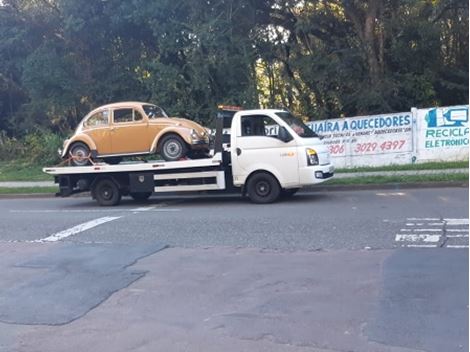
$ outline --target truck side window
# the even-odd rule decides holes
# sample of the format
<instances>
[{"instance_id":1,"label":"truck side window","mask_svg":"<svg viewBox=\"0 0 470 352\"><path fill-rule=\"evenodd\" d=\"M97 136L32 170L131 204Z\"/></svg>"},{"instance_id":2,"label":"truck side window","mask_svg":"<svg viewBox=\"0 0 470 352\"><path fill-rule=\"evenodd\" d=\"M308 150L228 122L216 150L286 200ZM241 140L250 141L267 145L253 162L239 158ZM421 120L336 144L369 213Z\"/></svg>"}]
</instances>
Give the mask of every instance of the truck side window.
<instances>
[{"instance_id":1,"label":"truck side window","mask_svg":"<svg viewBox=\"0 0 470 352\"><path fill-rule=\"evenodd\" d=\"M241 116L241 128L242 136L264 136L277 137L279 126L271 117L264 115L252 115L248 116Z\"/></svg>"}]
</instances>

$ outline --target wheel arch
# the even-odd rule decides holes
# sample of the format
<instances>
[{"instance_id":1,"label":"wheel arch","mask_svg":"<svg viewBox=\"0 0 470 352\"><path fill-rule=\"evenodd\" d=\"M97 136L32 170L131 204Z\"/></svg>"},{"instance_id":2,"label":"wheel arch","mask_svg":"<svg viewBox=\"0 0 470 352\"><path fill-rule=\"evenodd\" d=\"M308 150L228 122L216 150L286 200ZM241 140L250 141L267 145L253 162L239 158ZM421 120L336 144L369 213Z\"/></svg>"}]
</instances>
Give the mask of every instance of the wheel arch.
<instances>
[{"instance_id":1,"label":"wheel arch","mask_svg":"<svg viewBox=\"0 0 470 352\"><path fill-rule=\"evenodd\" d=\"M274 177L274 178L282 189L282 185L275 173L274 173L267 169L259 169L252 171L247 177L242 187L242 195L246 195L247 191L247 186L250 181L251 178L255 175L263 173L269 174Z\"/></svg>"},{"instance_id":2,"label":"wheel arch","mask_svg":"<svg viewBox=\"0 0 470 352\"><path fill-rule=\"evenodd\" d=\"M159 132L155 137L152 143L150 150L151 153L155 153L158 151L159 145L160 140L165 137L165 136L174 134L181 138L186 144L189 149L190 145L189 138L187 135L186 137L177 129L179 128L169 127Z\"/></svg>"},{"instance_id":3,"label":"wheel arch","mask_svg":"<svg viewBox=\"0 0 470 352\"><path fill-rule=\"evenodd\" d=\"M85 135L81 135L74 138L70 139L64 149L62 153L62 158L66 157L69 153L70 149L72 145L78 142L84 143L90 150L91 151L95 150L96 152L96 145L90 137Z\"/></svg>"}]
</instances>

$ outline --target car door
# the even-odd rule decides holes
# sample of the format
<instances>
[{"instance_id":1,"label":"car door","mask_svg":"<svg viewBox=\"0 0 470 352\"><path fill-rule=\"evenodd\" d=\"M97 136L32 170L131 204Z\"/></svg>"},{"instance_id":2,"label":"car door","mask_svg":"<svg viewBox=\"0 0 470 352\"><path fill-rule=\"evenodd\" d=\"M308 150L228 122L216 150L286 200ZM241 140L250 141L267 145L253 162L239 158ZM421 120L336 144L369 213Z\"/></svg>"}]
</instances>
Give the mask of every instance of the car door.
<instances>
[{"instance_id":1,"label":"car door","mask_svg":"<svg viewBox=\"0 0 470 352\"><path fill-rule=\"evenodd\" d=\"M84 128L83 133L87 135L92 139L96 146L97 153L102 155L103 154L107 154L112 152L110 130L110 113L109 109L103 109L92 114L84 123Z\"/></svg>"},{"instance_id":2,"label":"car door","mask_svg":"<svg viewBox=\"0 0 470 352\"><path fill-rule=\"evenodd\" d=\"M122 107L113 110L113 122L111 128L112 154L131 154L148 153L150 148L148 134L148 122L141 112L131 107Z\"/></svg>"},{"instance_id":3,"label":"car door","mask_svg":"<svg viewBox=\"0 0 470 352\"><path fill-rule=\"evenodd\" d=\"M234 170L239 170L247 176L251 171L261 169L275 170L280 180L283 185L294 184L298 184L299 180L298 168L297 147L295 140L292 140L286 143L278 138L279 125L269 116L265 115L245 115L240 118L241 127L236 138L237 144L232 155L232 162L236 163Z\"/></svg>"}]
</instances>

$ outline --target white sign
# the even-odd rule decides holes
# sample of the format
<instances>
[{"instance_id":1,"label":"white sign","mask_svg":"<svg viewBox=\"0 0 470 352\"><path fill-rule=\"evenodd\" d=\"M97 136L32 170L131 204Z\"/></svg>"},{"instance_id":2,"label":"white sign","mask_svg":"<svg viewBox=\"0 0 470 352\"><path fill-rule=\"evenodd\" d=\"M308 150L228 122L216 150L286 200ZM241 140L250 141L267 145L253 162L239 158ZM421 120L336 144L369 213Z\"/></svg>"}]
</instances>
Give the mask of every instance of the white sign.
<instances>
[{"instance_id":1,"label":"white sign","mask_svg":"<svg viewBox=\"0 0 470 352\"><path fill-rule=\"evenodd\" d=\"M468 106L452 106L417 110L417 142L416 157L419 162L434 161L445 161L468 160L469 154L468 148L469 144Z\"/></svg>"},{"instance_id":2,"label":"white sign","mask_svg":"<svg viewBox=\"0 0 470 352\"><path fill-rule=\"evenodd\" d=\"M347 167L376 166L395 164L411 163L411 153L413 149L412 128L413 121L411 112L398 113L327 120L309 122L307 125L314 131L324 137L323 142L328 145L335 166L341 168Z\"/></svg>"}]
</instances>

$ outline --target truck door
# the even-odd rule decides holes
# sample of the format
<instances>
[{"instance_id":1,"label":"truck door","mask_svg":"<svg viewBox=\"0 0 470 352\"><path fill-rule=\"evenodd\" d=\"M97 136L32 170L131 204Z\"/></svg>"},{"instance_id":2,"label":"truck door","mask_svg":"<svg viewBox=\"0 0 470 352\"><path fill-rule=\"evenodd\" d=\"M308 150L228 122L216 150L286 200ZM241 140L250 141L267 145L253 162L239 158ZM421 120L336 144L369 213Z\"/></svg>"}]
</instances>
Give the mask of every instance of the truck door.
<instances>
[{"instance_id":1,"label":"truck door","mask_svg":"<svg viewBox=\"0 0 470 352\"><path fill-rule=\"evenodd\" d=\"M232 143L231 147L232 165L235 183L244 182L246 177L253 171L258 170L266 170L276 174L282 186L296 185L299 181L297 147L295 139L293 139L287 143L278 138L279 125L274 119L267 115L241 115L239 121L240 124L237 129L236 136L232 135Z\"/></svg>"}]
</instances>

